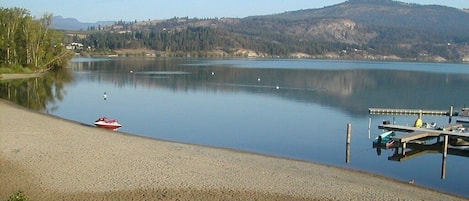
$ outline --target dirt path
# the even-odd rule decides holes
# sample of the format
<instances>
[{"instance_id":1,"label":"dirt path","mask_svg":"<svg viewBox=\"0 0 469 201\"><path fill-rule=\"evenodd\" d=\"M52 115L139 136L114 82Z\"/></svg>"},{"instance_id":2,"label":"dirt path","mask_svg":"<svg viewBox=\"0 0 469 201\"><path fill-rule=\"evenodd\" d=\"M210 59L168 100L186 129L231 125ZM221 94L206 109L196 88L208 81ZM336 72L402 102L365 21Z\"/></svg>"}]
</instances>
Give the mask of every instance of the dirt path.
<instances>
[{"instance_id":1,"label":"dirt path","mask_svg":"<svg viewBox=\"0 0 469 201\"><path fill-rule=\"evenodd\" d=\"M30 78L39 77L45 74L43 73L33 73L31 74L0 74L0 80L6 80L19 79L23 79Z\"/></svg>"}]
</instances>

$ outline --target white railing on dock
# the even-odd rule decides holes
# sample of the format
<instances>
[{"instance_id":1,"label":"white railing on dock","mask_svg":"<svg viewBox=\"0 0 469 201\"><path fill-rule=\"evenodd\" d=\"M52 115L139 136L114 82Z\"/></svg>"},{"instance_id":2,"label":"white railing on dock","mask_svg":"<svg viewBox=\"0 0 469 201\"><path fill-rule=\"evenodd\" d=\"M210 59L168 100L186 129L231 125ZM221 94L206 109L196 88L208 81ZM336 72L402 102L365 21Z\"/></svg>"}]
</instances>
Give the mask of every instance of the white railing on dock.
<instances>
[{"instance_id":1,"label":"white railing on dock","mask_svg":"<svg viewBox=\"0 0 469 201\"><path fill-rule=\"evenodd\" d=\"M408 115L424 115L443 116L457 116L457 112L456 114L451 108L450 111L440 110L432 110L412 109L401 109L381 108L369 108L369 114L385 114L383 115L389 114Z\"/></svg>"}]
</instances>

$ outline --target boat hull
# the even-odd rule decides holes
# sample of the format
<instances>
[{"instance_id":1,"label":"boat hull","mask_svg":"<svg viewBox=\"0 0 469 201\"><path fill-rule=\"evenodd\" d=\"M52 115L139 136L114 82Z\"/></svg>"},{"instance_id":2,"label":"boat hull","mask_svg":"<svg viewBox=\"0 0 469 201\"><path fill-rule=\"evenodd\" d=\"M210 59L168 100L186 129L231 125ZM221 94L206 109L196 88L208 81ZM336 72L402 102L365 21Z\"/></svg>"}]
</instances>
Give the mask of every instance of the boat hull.
<instances>
[{"instance_id":1,"label":"boat hull","mask_svg":"<svg viewBox=\"0 0 469 201\"><path fill-rule=\"evenodd\" d=\"M114 130L116 130L122 127L122 125L117 122L119 121L115 120L110 120L105 117L102 117L100 118L94 122L94 125L98 127L103 128Z\"/></svg>"},{"instance_id":2,"label":"boat hull","mask_svg":"<svg viewBox=\"0 0 469 201\"><path fill-rule=\"evenodd\" d=\"M122 127L122 125L118 124L106 124L94 123L95 126L102 128L113 129L117 129Z\"/></svg>"},{"instance_id":3,"label":"boat hull","mask_svg":"<svg viewBox=\"0 0 469 201\"><path fill-rule=\"evenodd\" d=\"M469 108L462 108L461 111L458 116L456 120L456 122L469 123Z\"/></svg>"},{"instance_id":4,"label":"boat hull","mask_svg":"<svg viewBox=\"0 0 469 201\"><path fill-rule=\"evenodd\" d=\"M456 119L456 122L467 123L469 123L469 117L464 117Z\"/></svg>"}]
</instances>

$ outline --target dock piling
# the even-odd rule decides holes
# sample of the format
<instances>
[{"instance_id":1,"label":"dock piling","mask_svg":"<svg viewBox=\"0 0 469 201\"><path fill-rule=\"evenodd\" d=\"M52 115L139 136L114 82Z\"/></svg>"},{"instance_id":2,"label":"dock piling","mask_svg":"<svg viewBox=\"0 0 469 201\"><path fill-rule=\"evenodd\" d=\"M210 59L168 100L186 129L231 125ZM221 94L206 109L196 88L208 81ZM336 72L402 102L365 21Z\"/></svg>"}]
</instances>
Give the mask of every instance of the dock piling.
<instances>
[{"instance_id":1,"label":"dock piling","mask_svg":"<svg viewBox=\"0 0 469 201\"><path fill-rule=\"evenodd\" d=\"M351 137L352 127L351 123L348 123L347 125L346 142L346 163L349 163L350 161L350 145L351 139L350 139Z\"/></svg>"},{"instance_id":2,"label":"dock piling","mask_svg":"<svg viewBox=\"0 0 469 201\"><path fill-rule=\"evenodd\" d=\"M368 126L368 139L371 139L371 124L372 120L370 116Z\"/></svg>"},{"instance_id":3,"label":"dock piling","mask_svg":"<svg viewBox=\"0 0 469 201\"><path fill-rule=\"evenodd\" d=\"M346 144L346 163L349 163L350 161L350 144Z\"/></svg>"},{"instance_id":4,"label":"dock piling","mask_svg":"<svg viewBox=\"0 0 469 201\"><path fill-rule=\"evenodd\" d=\"M447 157L448 143L449 139L448 141L449 136L448 135L444 135L444 139L443 150L443 157L447 158L445 157Z\"/></svg>"},{"instance_id":5,"label":"dock piling","mask_svg":"<svg viewBox=\"0 0 469 201\"><path fill-rule=\"evenodd\" d=\"M441 179L445 179L446 175L446 160L448 151L448 147L449 137L448 135L444 135L443 153L442 158Z\"/></svg>"},{"instance_id":6,"label":"dock piling","mask_svg":"<svg viewBox=\"0 0 469 201\"><path fill-rule=\"evenodd\" d=\"M445 179L446 177L446 157L443 157L442 160L441 175L441 179Z\"/></svg>"},{"instance_id":7,"label":"dock piling","mask_svg":"<svg viewBox=\"0 0 469 201\"><path fill-rule=\"evenodd\" d=\"M455 107L451 106L449 112L449 116L448 114L449 118L449 121L447 122L451 123L452 119L452 117L454 114L454 108Z\"/></svg>"},{"instance_id":8,"label":"dock piling","mask_svg":"<svg viewBox=\"0 0 469 201\"><path fill-rule=\"evenodd\" d=\"M408 143L404 142L402 144L402 154L405 155L406 155L407 144Z\"/></svg>"},{"instance_id":9,"label":"dock piling","mask_svg":"<svg viewBox=\"0 0 469 201\"><path fill-rule=\"evenodd\" d=\"M346 142L346 144L350 144L351 139L350 139L351 137L352 127L351 123L348 123L347 126Z\"/></svg>"}]
</instances>

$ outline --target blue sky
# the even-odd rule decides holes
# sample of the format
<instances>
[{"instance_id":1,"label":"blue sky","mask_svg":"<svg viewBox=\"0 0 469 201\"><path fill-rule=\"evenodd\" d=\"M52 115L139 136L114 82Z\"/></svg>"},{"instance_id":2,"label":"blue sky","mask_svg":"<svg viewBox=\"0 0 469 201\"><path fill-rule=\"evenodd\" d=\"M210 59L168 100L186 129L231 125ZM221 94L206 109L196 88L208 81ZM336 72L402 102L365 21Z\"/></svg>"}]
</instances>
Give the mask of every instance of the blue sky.
<instances>
[{"instance_id":1,"label":"blue sky","mask_svg":"<svg viewBox=\"0 0 469 201\"><path fill-rule=\"evenodd\" d=\"M320 8L344 2L345 0L240 0L164 0L64 0L0 0L0 7L20 7L29 10L33 16L39 17L46 12L58 16L75 18L82 22L111 21L123 20L126 21L156 19L166 19L174 17L204 18L207 17L243 17L257 15L273 14L297 10L313 8ZM401 2L422 4L425 5L430 4L443 5L458 8L469 8L469 0L400 0Z\"/></svg>"}]
</instances>

